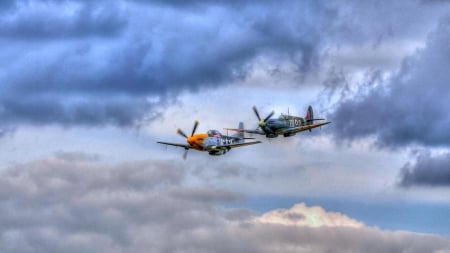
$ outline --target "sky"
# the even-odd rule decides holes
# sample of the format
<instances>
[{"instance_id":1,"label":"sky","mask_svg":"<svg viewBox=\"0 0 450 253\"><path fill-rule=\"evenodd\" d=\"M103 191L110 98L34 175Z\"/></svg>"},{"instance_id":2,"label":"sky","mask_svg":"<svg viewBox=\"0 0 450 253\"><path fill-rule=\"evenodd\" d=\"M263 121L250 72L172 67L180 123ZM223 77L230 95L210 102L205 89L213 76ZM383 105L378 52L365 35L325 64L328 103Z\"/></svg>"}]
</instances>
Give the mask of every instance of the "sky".
<instances>
[{"instance_id":1,"label":"sky","mask_svg":"<svg viewBox=\"0 0 450 253\"><path fill-rule=\"evenodd\" d=\"M128 0L106 1L68 0L63 1L10 0L0 2L0 252L203 252L450 252L450 132L450 99L450 1L403 0L390 2L374 0L362 1L257 1L181 0L165 1ZM197 132L234 127L241 121L250 129L256 128L258 122L252 110L255 104L263 117L271 112L304 116L309 105L313 107L315 116L326 118L331 124L287 138L267 139L263 136L253 136L264 143L235 149L223 156L211 156L191 149L183 161L183 149L161 145L156 141L185 142L176 132L177 127L189 133L196 119L200 121Z\"/></svg>"}]
</instances>

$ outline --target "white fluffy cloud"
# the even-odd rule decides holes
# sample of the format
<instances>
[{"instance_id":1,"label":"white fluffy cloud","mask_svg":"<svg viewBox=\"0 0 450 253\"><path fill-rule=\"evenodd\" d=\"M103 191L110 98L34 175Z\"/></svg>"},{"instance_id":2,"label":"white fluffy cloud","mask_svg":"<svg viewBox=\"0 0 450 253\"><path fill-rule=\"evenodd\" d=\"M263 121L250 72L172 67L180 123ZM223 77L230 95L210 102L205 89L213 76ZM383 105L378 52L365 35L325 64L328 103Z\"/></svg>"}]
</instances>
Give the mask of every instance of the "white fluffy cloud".
<instances>
[{"instance_id":1,"label":"white fluffy cloud","mask_svg":"<svg viewBox=\"0 0 450 253\"><path fill-rule=\"evenodd\" d=\"M289 225L313 227L348 227L361 228L363 225L363 223L352 219L342 214L333 212L326 212L321 206L308 207L303 203L301 203L296 205L289 209L281 209L268 212L259 217L256 221L263 223Z\"/></svg>"},{"instance_id":2,"label":"white fluffy cloud","mask_svg":"<svg viewBox=\"0 0 450 253\"><path fill-rule=\"evenodd\" d=\"M80 153L60 153L51 157L4 169L1 173L0 184L0 252L7 252L211 252L324 252L335 251L378 252L425 252L450 251L450 241L442 237L405 232L391 232L365 226L360 222L338 213L328 212L320 207L309 207L299 204L288 210L276 210L260 215L245 209L225 209L217 206L217 202L229 202L241 198L240 194L228 190L202 186L189 186L185 184L186 172L182 165L168 161L141 161L112 165L104 164L97 156Z\"/></svg>"}]
</instances>

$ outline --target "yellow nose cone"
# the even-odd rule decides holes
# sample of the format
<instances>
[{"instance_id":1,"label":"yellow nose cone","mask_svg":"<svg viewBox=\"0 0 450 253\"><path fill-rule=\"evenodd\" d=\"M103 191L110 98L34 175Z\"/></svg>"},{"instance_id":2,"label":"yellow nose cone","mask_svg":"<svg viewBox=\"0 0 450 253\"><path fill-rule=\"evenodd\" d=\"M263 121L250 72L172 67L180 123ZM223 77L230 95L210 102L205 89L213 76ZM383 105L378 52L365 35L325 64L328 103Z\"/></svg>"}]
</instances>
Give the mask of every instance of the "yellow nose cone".
<instances>
[{"instance_id":1,"label":"yellow nose cone","mask_svg":"<svg viewBox=\"0 0 450 253\"><path fill-rule=\"evenodd\" d=\"M263 127L267 124L263 121L265 120L261 120L258 125L261 127Z\"/></svg>"}]
</instances>

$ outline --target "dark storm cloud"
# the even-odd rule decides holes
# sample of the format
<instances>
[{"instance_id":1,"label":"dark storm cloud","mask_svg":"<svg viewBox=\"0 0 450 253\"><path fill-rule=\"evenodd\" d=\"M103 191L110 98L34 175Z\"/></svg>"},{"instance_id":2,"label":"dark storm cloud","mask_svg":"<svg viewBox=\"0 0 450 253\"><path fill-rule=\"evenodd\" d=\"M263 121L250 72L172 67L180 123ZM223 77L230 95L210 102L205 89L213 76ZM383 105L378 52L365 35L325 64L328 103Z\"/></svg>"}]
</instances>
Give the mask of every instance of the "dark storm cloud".
<instances>
[{"instance_id":1,"label":"dark storm cloud","mask_svg":"<svg viewBox=\"0 0 450 253\"><path fill-rule=\"evenodd\" d=\"M450 49L447 44L450 39L450 18L442 20L439 26L428 38L426 47L404 61L401 70L386 80L375 77L361 88L362 92L338 104L335 110L329 117L334 124L334 134L336 138L350 140L371 136L375 137L379 145L395 147L412 144L417 144L429 146L450 146L450 131L450 116L445 108L450 108L450 85L450 76L447 71L450 67Z\"/></svg>"},{"instance_id":2,"label":"dark storm cloud","mask_svg":"<svg viewBox=\"0 0 450 253\"><path fill-rule=\"evenodd\" d=\"M150 250L156 252L291 252L294 248L308 252L352 251L363 252L430 252L450 250L450 242L442 237L405 232L392 232L366 227L315 227L282 225L258 222L256 213L246 210L225 210L214 205L215 202L233 201L240 198L239 194L219 189L191 187L185 185L185 167L170 161L138 161L108 166L91 154L59 152L54 156L6 168L1 171L0 184L0 252L144 252ZM298 222L299 216L292 217L285 218Z\"/></svg>"},{"instance_id":3,"label":"dark storm cloud","mask_svg":"<svg viewBox=\"0 0 450 253\"><path fill-rule=\"evenodd\" d=\"M13 7L16 2L15 0L5 0L0 2L0 13L4 11L6 11Z\"/></svg>"},{"instance_id":4,"label":"dark storm cloud","mask_svg":"<svg viewBox=\"0 0 450 253\"><path fill-rule=\"evenodd\" d=\"M420 2L425 5L428 4L450 4L450 1L448 0L421 0Z\"/></svg>"},{"instance_id":5,"label":"dark storm cloud","mask_svg":"<svg viewBox=\"0 0 450 253\"><path fill-rule=\"evenodd\" d=\"M236 12L233 5L223 4L219 7L204 2L189 8L178 8L178 4L138 4L132 1L115 2L103 1L93 4L88 1L27 1L17 5L10 13L0 19L0 45L5 49L0 56L0 62L6 64L0 77L2 89L0 96L0 117L3 126L24 124L101 125L107 124L125 126L133 125L155 112L155 108L169 102L182 91L197 91L203 87L212 87L245 77L257 56L284 57L298 65L298 71L307 72L317 67L320 56L321 33L334 16L332 10L315 1L297 2L286 2L281 6L268 2L247 2ZM149 103L147 97L156 98L157 103Z\"/></svg>"},{"instance_id":6,"label":"dark storm cloud","mask_svg":"<svg viewBox=\"0 0 450 253\"><path fill-rule=\"evenodd\" d=\"M3 109L0 114L3 120L14 124L25 123L40 125L51 123L56 123L69 126L72 125L95 125L108 124L120 126L125 126L135 122L135 120L145 114L145 110L149 105L141 98L134 98L139 101L135 101L133 98L123 99L116 99L112 100L101 96L97 97L96 101L91 101L87 100L69 104L64 100L64 96L47 96L43 98L34 98L26 97L22 100L3 98Z\"/></svg>"},{"instance_id":7,"label":"dark storm cloud","mask_svg":"<svg viewBox=\"0 0 450 253\"><path fill-rule=\"evenodd\" d=\"M446 153L434 156L433 156L427 151L418 151L416 154L415 160L413 163L409 163L405 164L401 170L400 186L406 187L415 186L450 186L450 153Z\"/></svg>"},{"instance_id":8,"label":"dark storm cloud","mask_svg":"<svg viewBox=\"0 0 450 253\"><path fill-rule=\"evenodd\" d=\"M107 36L115 36L122 30L127 23L119 11L114 6L110 6L97 4L88 4L77 6L71 6L72 10L63 10L69 8L63 4L55 2L34 3L32 1L27 3L23 3L11 13L5 13L0 19L0 38L17 39L28 40L43 39L47 40L57 38L63 39L78 38L88 36L102 37Z\"/></svg>"}]
</instances>

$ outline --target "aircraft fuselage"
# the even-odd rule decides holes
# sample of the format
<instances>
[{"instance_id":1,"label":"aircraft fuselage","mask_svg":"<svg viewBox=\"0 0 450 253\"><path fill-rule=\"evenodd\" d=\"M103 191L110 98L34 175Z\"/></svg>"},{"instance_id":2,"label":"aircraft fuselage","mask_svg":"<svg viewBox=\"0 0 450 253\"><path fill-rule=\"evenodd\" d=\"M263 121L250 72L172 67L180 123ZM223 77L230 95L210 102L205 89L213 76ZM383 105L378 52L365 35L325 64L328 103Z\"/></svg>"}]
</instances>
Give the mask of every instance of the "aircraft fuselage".
<instances>
[{"instance_id":1,"label":"aircraft fuselage","mask_svg":"<svg viewBox=\"0 0 450 253\"><path fill-rule=\"evenodd\" d=\"M236 137L224 136L217 131L218 130L214 130L207 133L201 133L195 134L187 139L187 143L194 149L201 151L207 151L211 155L222 155L229 151L231 148L217 147L219 146L235 144L239 143L243 143L245 141Z\"/></svg>"},{"instance_id":2,"label":"aircraft fuselage","mask_svg":"<svg viewBox=\"0 0 450 253\"><path fill-rule=\"evenodd\" d=\"M305 119L301 117L291 116L281 115L279 119L270 119L266 121L263 127L267 138L274 138L278 137L279 134L282 134L283 130L287 129L301 126L306 124L306 123ZM288 137L296 135L294 134L296 133L288 134L283 134L284 137Z\"/></svg>"}]
</instances>

